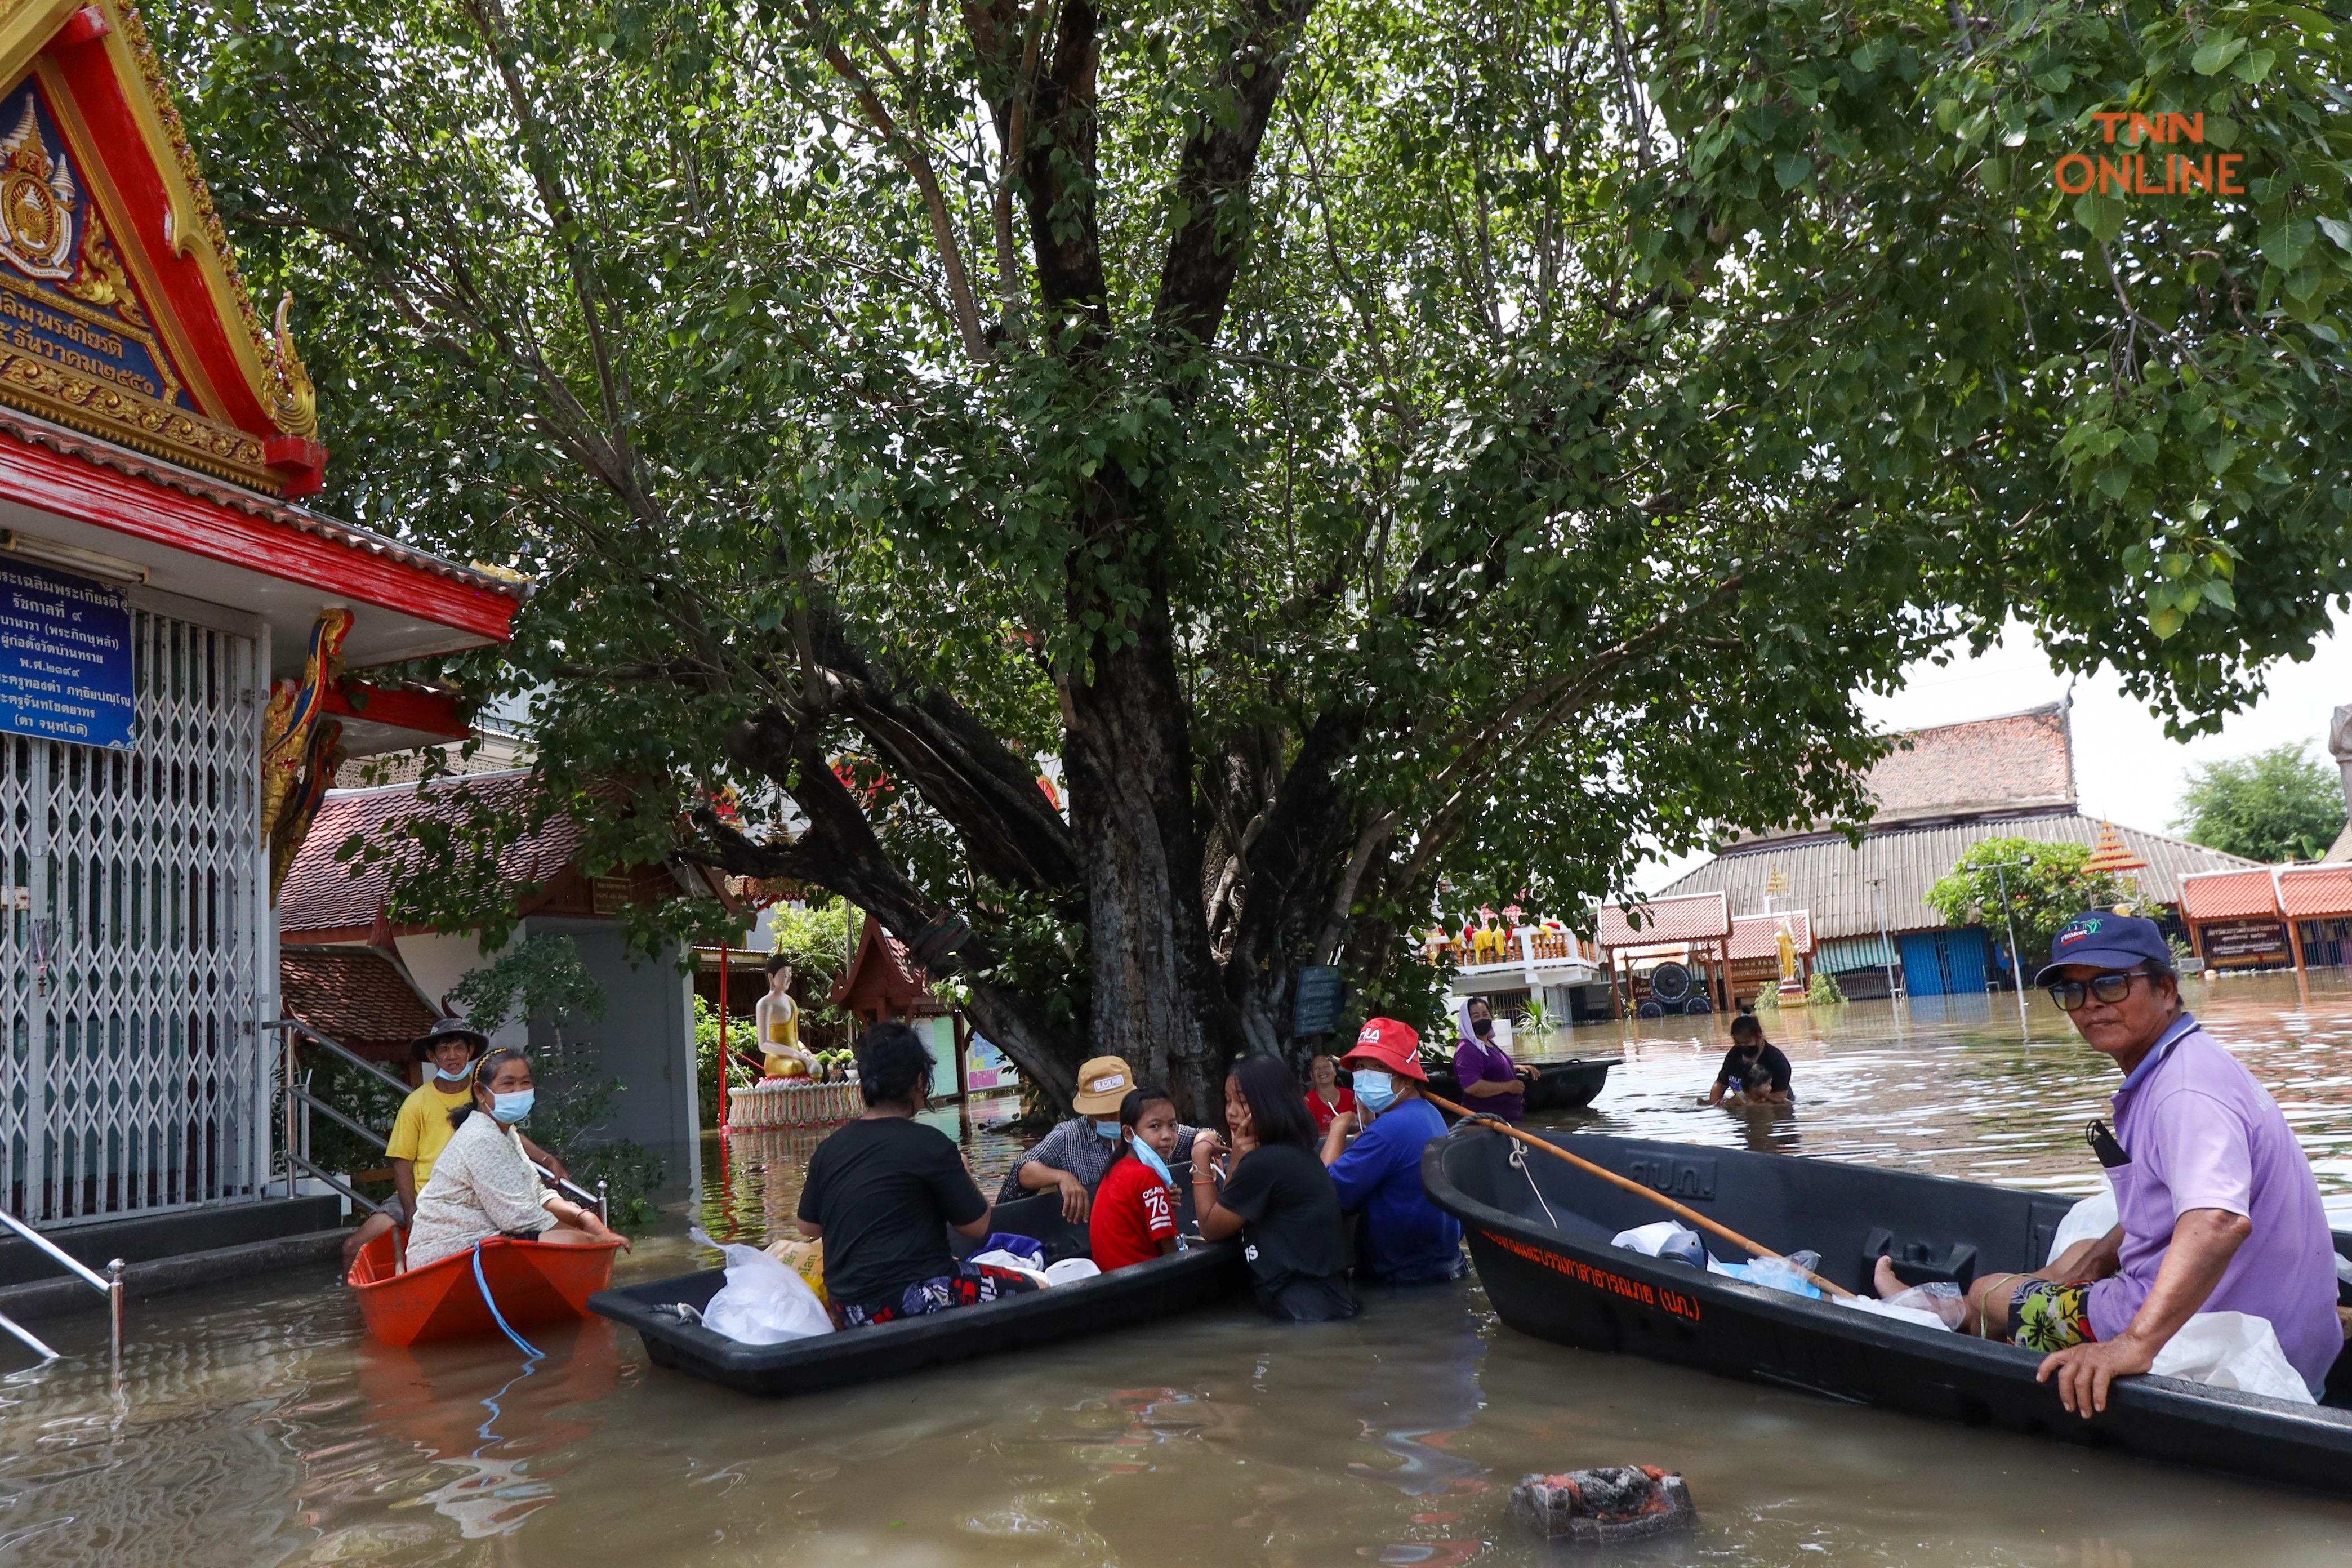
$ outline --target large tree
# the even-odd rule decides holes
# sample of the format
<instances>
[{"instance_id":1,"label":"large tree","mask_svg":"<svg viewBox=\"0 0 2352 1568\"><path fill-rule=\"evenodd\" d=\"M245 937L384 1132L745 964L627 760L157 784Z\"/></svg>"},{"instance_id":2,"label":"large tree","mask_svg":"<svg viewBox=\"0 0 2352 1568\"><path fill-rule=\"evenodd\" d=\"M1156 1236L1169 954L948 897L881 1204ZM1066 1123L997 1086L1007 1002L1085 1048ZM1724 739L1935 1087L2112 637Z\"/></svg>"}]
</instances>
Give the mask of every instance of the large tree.
<instances>
[{"instance_id":1,"label":"large tree","mask_svg":"<svg viewBox=\"0 0 2352 1568\"><path fill-rule=\"evenodd\" d=\"M2347 825L2347 805L2341 774L2311 756L2308 742L2288 742L2242 757L2194 765L2188 772L2179 802L2182 816L2172 823L2189 841L2265 862L2321 858Z\"/></svg>"},{"instance_id":2,"label":"large tree","mask_svg":"<svg viewBox=\"0 0 2352 1568\"><path fill-rule=\"evenodd\" d=\"M1232 1052L1284 1045L1298 967L1344 963L1366 1006L1424 1005L1409 930L1442 898L1579 909L1651 853L1734 826L1855 813L1874 741L1853 703L1926 649L2025 618L2069 668L2106 663L2188 728L2245 700L2264 660L2305 650L2352 580L2347 529L2345 24L2300 6L1724 0L1428 5L1315 0L177 0L166 29L226 213L256 272L290 286L337 447L332 505L541 583L512 648L447 667L475 691L529 693L550 805L591 821L598 855L685 858L843 892L967 988L978 1026L1055 1093L1085 1054L1122 1052L1202 1111ZM2061 194L2058 157L2228 150L2243 195ZM470 855L514 824L429 833L404 896L455 923L498 925L503 894L469 878ZM2126 110L2194 113L2204 142L2176 149L2172 122L2095 119Z\"/></svg>"}]
</instances>

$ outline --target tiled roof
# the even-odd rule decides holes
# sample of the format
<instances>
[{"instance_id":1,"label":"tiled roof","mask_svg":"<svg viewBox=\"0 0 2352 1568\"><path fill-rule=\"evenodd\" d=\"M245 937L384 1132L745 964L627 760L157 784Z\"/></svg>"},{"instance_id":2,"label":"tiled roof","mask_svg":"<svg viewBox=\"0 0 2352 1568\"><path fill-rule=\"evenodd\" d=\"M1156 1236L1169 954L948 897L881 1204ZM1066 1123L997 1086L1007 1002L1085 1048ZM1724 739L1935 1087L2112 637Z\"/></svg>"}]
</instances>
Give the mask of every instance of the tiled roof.
<instances>
[{"instance_id":1,"label":"tiled roof","mask_svg":"<svg viewBox=\"0 0 2352 1568\"><path fill-rule=\"evenodd\" d=\"M409 784L328 794L288 876L279 899L280 931L289 934L368 927L386 906L392 867L380 860L353 876L352 864L336 858L336 850L354 834L372 840L390 838L399 822L425 811L445 820L463 820L477 806L519 815L526 808L531 783L527 773L518 772L443 780L427 786ZM499 869L509 884L546 883L574 858L583 840L577 824L560 816L504 849Z\"/></svg>"},{"instance_id":2,"label":"tiled roof","mask_svg":"<svg viewBox=\"0 0 2352 1568\"><path fill-rule=\"evenodd\" d=\"M2285 914L2297 919L2335 918L2352 914L2352 867L2337 863L2310 867L2280 868L2277 874L2278 891Z\"/></svg>"},{"instance_id":3,"label":"tiled roof","mask_svg":"<svg viewBox=\"0 0 2352 1568\"><path fill-rule=\"evenodd\" d=\"M1784 923L1788 926L1798 953L1810 953L1815 950L1810 910L1799 910L1735 917L1727 953L1729 960L1779 958L1779 934Z\"/></svg>"},{"instance_id":4,"label":"tiled roof","mask_svg":"<svg viewBox=\"0 0 2352 1568\"><path fill-rule=\"evenodd\" d=\"M1964 824L1873 831L1857 848L1841 837L1740 846L1694 869L1662 890L1666 896L1718 890L1728 894L1735 910L1760 911L1767 884L1777 868L1787 879L1786 901L1810 910L1817 939L1827 940L1878 935L1882 896L1886 930L1896 931L1941 929L1945 919L1926 903L1925 894L1978 843L1990 837L2017 837L2045 842L2095 843L2101 824L2067 814L1980 819ZM2125 844L2149 865L2134 875L2143 893L2157 903L2177 903L2182 875L2252 866L2240 858L2129 827L2116 828Z\"/></svg>"},{"instance_id":5,"label":"tiled roof","mask_svg":"<svg viewBox=\"0 0 2352 1568\"><path fill-rule=\"evenodd\" d=\"M281 946L279 983L283 1010L333 1040L352 1048L401 1047L428 1032L436 1016L400 966L378 950L352 947Z\"/></svg>"},{"instance_id":6,"label":"tiled roof","mask_svg":"<svg viewBox=\"0 0 2352 1568\"><path fill-rule=\"evenodd\" d=\"M1730 930L1728 907L1720 892L1706 892L1677 897L1661 896L1630 906L1604 905L1599 911L1597 942L1606 949L1668 942L1718 940L1728 936ZM1633 917L1641 921L1637 929L1633 923Z\"/></svg>"},{"instance_id":7,"label":"tiled roof","mask_svg":"<svg viewBox=\"0 0 2352 1568\"><path fill-rule=\"evenodd\" d=\"M2273 917L2278 916L2277 890L2269 868L2261 868L2183 878L2180 890L2182 913L2186 919L2200 921L2221 919Z\"/></svg>"},{"instance_id":8,"label":"tiled roof","mask_svg":"<svg viewBox=\"0 0 2352 1568\"><path fill-rule=\"evenodd\" d=\"M2008 715L1919 730L1901 735L1899 746L1872 767L1867 786L1877 808L1870 822L1874 827L2040 810L2067 812L2075 803L2069 711L2064 704L2053 703ZM1821 832L1831 825L1818 823L1758 834L1736 842L1737 847Z\"/></svg>"}]
</instances>

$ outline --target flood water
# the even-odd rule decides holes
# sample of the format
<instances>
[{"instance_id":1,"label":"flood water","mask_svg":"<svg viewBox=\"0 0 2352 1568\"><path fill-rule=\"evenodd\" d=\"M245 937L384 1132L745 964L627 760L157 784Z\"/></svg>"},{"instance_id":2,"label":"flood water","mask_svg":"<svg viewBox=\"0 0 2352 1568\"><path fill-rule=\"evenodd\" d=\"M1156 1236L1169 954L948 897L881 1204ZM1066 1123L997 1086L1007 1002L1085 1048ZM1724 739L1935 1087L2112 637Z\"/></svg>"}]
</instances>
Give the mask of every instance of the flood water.
<instances>
[{"instance_id":1,"label":"flood water","mask_svg":"<svg viewBox=\"0 0 2352 1568\"><path fill-rule=\"evenodd\" d=\"M1502 1517L1507 1490L1524 1473L1607 1463L1656 1463L1687 1476L1704 1528L1678 1544L1572 1559L1608 1563L2050 1564L2071 1568L2341 1563L2352 1558L2352 1506L1542 1343L1499 1327L1476 1285L1369 1295L1365 1316L1343 1326L1275 1327L1243 1308L830 1395L757 1403L649 1366L637 1342L603 1324L532 1335L549 1355L530 1367L504 1342L396 1352L364 1342L346 1296L323 1278L296 1274L134 1307L124 1384L109 1384L100 1317L46 1324L67 1361L0 1377L0 1564L875 1565L878 1568L1558 1563ZM2113 1079L2043 1000L2021 1036L2011 997L1795 1012L1769 1026L1798 1068L1794 1111L1742 1113L1695 1107L1726 1044L1717 1019L1575 1031L1555 1051L1626 1056L1592 1112L1555 1119L1561 1126L1880 1163L2071 1192L2097 1179L2078 1133ZM2338 980L2299 1005L2291 976L2190 985L2192 1006L2285 1105L2330 1194L2352 1203L2352 1001ZM811 1135L777 1131L709 1147L700 1218L715 1231L759 1240L789 1214ZM677 1214L622 1265L625 1279L696 1267ZM1019 1145L982 1131L967 1134L975 1170L1001 1173Z\"/></svg>"}]
</instances>

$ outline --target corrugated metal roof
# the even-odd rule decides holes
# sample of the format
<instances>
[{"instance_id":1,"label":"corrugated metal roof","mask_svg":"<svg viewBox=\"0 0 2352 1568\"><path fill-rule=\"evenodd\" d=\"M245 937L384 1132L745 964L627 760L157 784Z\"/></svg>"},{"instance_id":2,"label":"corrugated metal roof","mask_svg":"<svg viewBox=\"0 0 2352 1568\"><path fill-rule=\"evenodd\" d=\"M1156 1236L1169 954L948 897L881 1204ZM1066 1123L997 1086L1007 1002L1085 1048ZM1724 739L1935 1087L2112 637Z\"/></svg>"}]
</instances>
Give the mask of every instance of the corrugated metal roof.
<instances>
[{"instance_id":1,"label":"corrugated metal roof","mask_svg":"<svg viewBox=\"0 0 2352 1568\"><path fill-rule=\"evenodd\" d=\"M1787 878L1787 901L1810 909L1817 939L1832 939L1875 935L1881 928L1878 898L1883 890L1885 927L1892 931L1942 929L1947 921L1925 901L1928 887L1951 870L1973 846L1991 837L2023 837L2043 842L2095 843L2100 823L2075 814L1987 818L1958 825L1873 832L1857 847L1838 837L1737 847L1696 868L1661 891L1663 897L1717 891L1726 893L1736 910L1761 910L1766 883L1776 868ZM2178 903L2182 875L2249 867L2254 862L2156 834L2118 826L2119 836L2148 867L2135 874L2144 895L2159 903Z\"/></svg>"},{"instance_id":2,"label":"corrugated metal roof","mask_svg":"<svg viewBox=\"0 0 2352 1568\"><path fill-rule=\"evenodd\" d=\"M2279 914L2276 888L2269 867L2192 876L2183 879L2180 901L2184 917L2197 921L2221 919L2273 917Z\"/></svg>"},{"instance_id":3,"label":"corrugated metal roof","mask_svg":"<svg viewBox=\"0 0 2352 1568\"><path fill-rule=\"evenodd\" d=\"M2306 868L2282 868L2277 874L2277 887L2285 913L2299 920L2352 915L2352 866L2329 864Z\"/></svg>"},{"instance_id":4,"label":"corrugated metal roof","mask_svg":"<svg viewBox=\"0 0 2352 1568\"><path fill-rule=\"evenodd\" d=\"M1731 929L1727 904L1720 892L1711 890L1677 897L1660 894L1641 904L1603 906L1599 912L1597 943L1606 949L1669 942L1719 940L1727 937ZM1629 910L1641 921L1638 930L1631 923Z\"/></svg>"}]
</instances>

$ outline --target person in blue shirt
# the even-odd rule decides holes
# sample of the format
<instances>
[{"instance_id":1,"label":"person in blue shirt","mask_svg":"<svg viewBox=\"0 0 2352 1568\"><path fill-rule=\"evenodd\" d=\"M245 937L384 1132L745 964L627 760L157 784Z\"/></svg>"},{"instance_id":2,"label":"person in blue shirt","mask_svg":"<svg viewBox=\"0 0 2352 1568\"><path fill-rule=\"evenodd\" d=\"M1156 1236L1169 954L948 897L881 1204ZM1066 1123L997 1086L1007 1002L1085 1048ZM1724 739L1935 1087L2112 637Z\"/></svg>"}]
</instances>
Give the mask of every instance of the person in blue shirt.
<instances>
[{"instance_id":1,"label":"person in blue shirt","mask_svg":"<svg viewBox=\"0 0 2352 1568\"><path fill-rule=\"evenodd\" d=\"M1351 1072L1357 1110L1336 1116L1320 1151L1345 1210L1360 1211L1359 1272L1380 1284L1406 1284L1455 1279L1465 1272L1460 1224L1431 1203L1421 1178L1424 1145L1445 1133L1444 1120L1417 1087L1428 1080L1418 1060L1419 1036L1409 1025L1383 1016L1368 1021L1340 1064Z\"/></svg>"}]
</instances>

